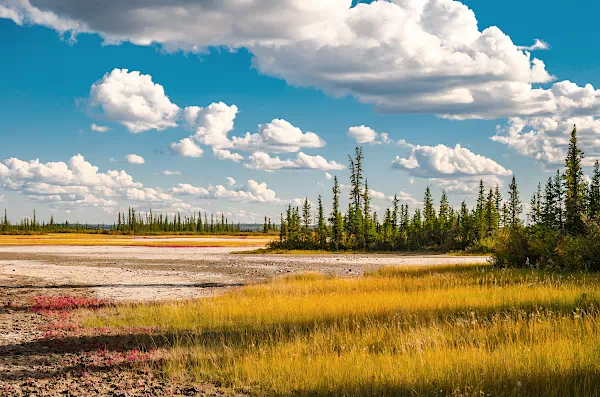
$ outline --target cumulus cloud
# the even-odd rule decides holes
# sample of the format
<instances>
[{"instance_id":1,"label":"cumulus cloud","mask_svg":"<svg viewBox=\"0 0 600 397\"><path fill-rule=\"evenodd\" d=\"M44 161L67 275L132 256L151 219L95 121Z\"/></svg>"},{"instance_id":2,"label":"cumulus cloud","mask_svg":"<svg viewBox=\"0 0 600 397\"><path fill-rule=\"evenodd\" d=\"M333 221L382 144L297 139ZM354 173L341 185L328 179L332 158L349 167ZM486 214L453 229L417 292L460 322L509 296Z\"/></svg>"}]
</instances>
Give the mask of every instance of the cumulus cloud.
<instances>
[{"instance_id":1,"label":"cumulus cloud","mask_svg":"<svg viewBox=\"0 0 600 397\"><path fill-rule=\"evenodd\" d=\"M505 127L497 126L496 135L491 137L493 141L504 144L521 154L535 159L544 167L550 167L563 164L566 158L571 131L576 124L577 128L578 143L585 153L584 165L592 165L596 159L600 159L600 118L588 116L563 119L559 117L511 118Z\"/></svg>"},{"instance_id":2,"label":"cumulus cloud","mask_svg":"<svg viewBox=\"0 0 600 397\"><path fill-rule=\"evenodd\" d=\"M134 182L132 177L124 171L111 170L106 173L100 173L98 168L85 160L83 156L79 154L72 157L68 163L62 162L55 162L41 163L39 159L28 161L24 161L17 158L10 158L0 163L0 177L4 177L16 180L38 182L64 186L72 185L89 186L102 186L112 188L131 187L142 186Z\"/></svg>"},{"instance_id":3,"label":"cumulus cloud","mask_svg":"<svg viewBox=\"0 0 600 397\"><path fill-rule=\"evenodd\" d=\"M203 151L190 137L182 139L178 142L171 143L170 147L170 151L175 154L185 157L194 157L192 158L202 157Z\"/></svg>"},{"instance_id":4,"label":"cumulus cloud","mask_svg":"<svg viewBox=\"0 0 600 397\"><path fill-rule=\"evenodd\" d=\"M233 153L228 150L224 149L221 149L213 148L213 153L214 157L220 160L230 160L234 162L239 162L245 159L243 156L237 153Z\"/></svg>"},{"instance_id":5,"label":"cumulus cloud","mask_svg":"<svg viewBox=\"0 0 600 397\"><path fill-rule=\"evenodd\" d=\"M203 199L220 199L237 202L258 203L263 203L284 204L289 202L276 197L276 192L268 188L266 183L260 183L252 179L248 180L245 185L234 188L235 182L232 178L228 178L228 182L229 188L222 185L203 187L198 187L187 184L180 184L170 190L172 194L181 195L191 195Z\"/></svg>"},{"instance_id":6,"label":"cumulus cloud","mask_svg":"<svg viewBox=\"0 0 600 397\"><path fill-rule=\"evenodd\" d=\"M183 118L186 124L191 128L197 130L193 138L201 144L212 146L218 148L228 148L232 146L227 135L234 127L234 122L238 109L236 105L228 105L222 102L217 103L212 103L205 108L194 106L186 107L183 112Z\"/></svg>"},{"instance_id":7,"label":"cumulus cloud","mask_svg":"<svg viewBox=\"0 0 600 397\"><path fill-rule=\"evenodd\" d=\"M102 133L107 132L111 129L110 128L106 126L103 126L92 123L90 126L91 130L93 131Z\"/></svg>"},{"instance_id":8,"label":"cumulus cloud","mask_svg":"<svg viewBox=\"0 0 600 397\"><path fill-rule=\"evenodd\" d=\"M43 163L38 160L25 161L15 158L6 159L0 163L0 177L4 182L4 188L24 194L29 200L48 203L52 208L67 209L82 207L91 207L112 208L118 205L117 199L136 201L171 203L176 203L180 201L169 194L157 189L143 187L141 183L134 181L132 177L124 171L111 170L105 173L99 172L98 168L85 160L82 155L75 155L67 162L53 162Z\"/></svg>"},{"instance_id":9,"label":"cumulus cloud","mask_svg":"<svg viewBox=\"0 0 600 397\"><path fill-rule=\"evenodd\" d=\"M325 141L313 132L304 132L287 121L280 119L275 119L268 123L258 125L258 132L252 133L247 132L244 136L230 137L229 133L234 129L234 123L238 110L237 105L228 105L222 102L215 102L206 107L190 106L183 109L182 118L186 126L195 131L194 135L170 146L173 152L183 155L182 152L198 153L199 145L212 146L214 157L220 160L230 160L237 163L245 159L242 155L231 150L271 152L282 153L297 152L304 148L319 148L325 146Z\"/></svg>"},{"instance_id":10,"label":"cumulus cloud","mask_svg":"<svg viewBox=\"0 0 600 397\"><path fill-rule=\"evenodd\" d=\"M529 46L520 46L516 47L520 50L529 51L543 50L547 50L551 48L550 47L548 43L540 39L535 39L533 45Z\"/></svg>"},{"instance_id":11,"label":"cumulus cloud","mask_svg":"<svg viewBox=\"0 0 600 397\"><path fill-rule=\"evenodd\" d=\"M333 177L330 173L326 172L325 173L325 179L328 180L332 180L333 178Z\"/></svg>"},{"instance_id":12,"label":"cumulus cloud","mask_svg":"<svg viewBox=\"0 0 600 397\"><path fill-rule=\"evenodd\" d=\"M519 47L495 25L480 31L474 12L461 2L452 0L422 0L375 1L354 6L351 0L314 1L284 0L274 3L268 0L192 2L185 0L149 3L109 0L92 9L78 0L36 0L33 5L27 0L20 0L1 6L0 17L12 19L17 24L33 24L46 26L64 34L96 33L103 37L106 44L116 44L127 41L139 45L160 44L163 50L200 52L211 46L248 49L254 56L253 63L258 70L268 75L282 78L293 85L317 87L335 96L352 95L361 102L372 104L380 111L432 113L455 118L486 118L539 115L556 110L556 100L550 90L533 87L554 80L542 61L531 56L530 51L548 47L540 39L530 47Z\"/></svg>"},{"instance_id":13,"label":"cumulus cloud","mask_svg":"<svg viewBox=\"0 0 600 397\"><path fill-rule=\"evenodd\" d=\"M247 151L263 151L281 153L297 152L304 148L320 148L325 146L325 142L316 134L312 132L307 132L303 133L299 128L294 126L286 120L279 119L275 119L268 123L259 125L257 132L253 134L247 133L242 137L233 137L231 141L231 147Z\"/></svg>"},{"instance_id":14,"label":"cumulus cloud","mask_svg":"<svg viewBox=\"0 0 600 397\"><path fill-rule=\"evenodd\" d=\"M372 144L393 144L395 141L390 140L389 136L386 132L379 133L367 126L362 125L360 126L355 126L348 129L347 135L355 139L357 143L361 144L365 143Z\"/></svg>"},{"instance_id":15,"label":"cumulus cloud","mask_svg":"<svg viewBox=\"0 0 600 397\"><path fill-rule=\"evenodd\" d=\"M414 205L419 204L419 201L414 198L411 194L403 191L396 193L395 195L398 200L403 203L410 204ZM394 195L386 195L385 193L371 189L369 189L369 194L372 199L388 201L392 201L394 199Z\"/></svg>"},{"instance_id":16,"label":"cumulus cloud","mask_svg":"<svg viewBox=\"0 0 600 397\"><path fill-rule=\"evenodd\" d=\"M142 74L138 71L130 72L126 69L114 69L112 72L105 74L103 78L92 85L89 98L90 106L100 108L105 118L123 125L131 132L138 133L154 129L161 131L168 128L177 126L177 120L180 110L178 106L172 103L165 94L164 89L161 85L153 82L151 76Z\"/></svg>"},{"instance_id":17,"label":"cumulus cloud","mask_svg":"<svg viewBox=\"0 0 600 397\"><path fill-rule=\"evenodd\" d=\"M327 161L323 156L311 156L302 152L298 153L295 159L287 159L283 160L278 157L272 157L268 154L264 152L256 152L249 156L248 163L244 165L247 168L266 171L269 172L277 170L290 169L308 169L331 170L340 170L345 168L344 166L334 161Z\"/></svg>"},{"instance_id":18,"label":"cumulus cloud","mask_svg":"<svg viewBox=\"0 0 600 397\"><path fill-rule=\"evenodd\" d=\"M141 156L136 154L129 154L125 156L127 163L132 164L139 164L137 165L143 164L145 163L145 159Z\"/></svg>"},{"instance_id":19,"label":"cumulus cloud","mask_svg":"<svg viewBox=\"0 0 600 397\"><path fill-rule=\"evenodd\" d=\"M453 195L474 197L478 194L480 183L483 180L486 189L492 188L494 189L497 184L501 189L504 183L498 176L492 175L484 175L486 176L468 177L456 179L449 179L433 178L428 181L439 187L440 190L444 190L449 195Z\"/></svg>"},{"instance_id":20,"label":"cumulus cloud","mask_svg":"<svg viewBox=\"0 0 600 397\"><path fill-rule=\"evenodd\" d=\"M512 171L505 168L493 160L483 156L474 153L458 144L453 148L441 144L434 146L412 146L409 156L405 158L398 156L392 163L393 168L404 170L413 176L422 177L452 178L476 175L492 175L505 176L512 175Z\"/></svg>"},{"instance_id":21,"label":"cumulus cloud","mask_svg":"<svg viewBox=\"0 0 600 397\"><path fill-rule=\"evenodd\" d=\"M357 143L372 143L377 139L377 134L372 128L363 125L359 126L355 126L348 129L347 135L355 139Z\"/></svg>"},{"instance_id":22,"label":"cumulus cloud","mask_svg":"<svg viewBox=\"0 0 600 397\"><path fill-rule=\"evenodd\" d=\"M236 180L234 178L230 177L226 177L227 183L229 187L230 185L230 187L235 185L236 184Z\"/></svg>"},{"instance_id":23,"label":"cumulus cloud","mask_svg":"<svg viewBox=\"0 0 600 397\"><path fill-rule=\"evenodd\" d=\"M53 162L43 163L38 160L25 161L15 158L6 159L0 163L0 179L3 183L5 189L11 190L23 195L29 200L46 204L53 209L69 211L79 208L96 207L108 212L113 212L125 202L129 205L162 210L166 212L191 211L196 207L184 202L172 193L160 188L144 187L142 183L137 182L124 171L111 170L106 172L99 172L99 168L86 161L82 155L75 155L67 162ZM179 171L164 171L165 175L176 175Z\"/></svg>"}]
</instances>

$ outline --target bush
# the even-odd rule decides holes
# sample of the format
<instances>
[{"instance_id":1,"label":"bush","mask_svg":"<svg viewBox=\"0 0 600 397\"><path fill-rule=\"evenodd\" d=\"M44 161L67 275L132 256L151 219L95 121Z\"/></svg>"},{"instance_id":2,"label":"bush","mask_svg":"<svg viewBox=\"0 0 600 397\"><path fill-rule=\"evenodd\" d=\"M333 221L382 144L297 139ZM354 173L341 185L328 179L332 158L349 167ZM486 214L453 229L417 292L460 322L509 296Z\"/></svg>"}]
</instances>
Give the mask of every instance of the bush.
<instances>
[{"instance_id":1,"label":"bush","mask_svg":"<svg viewBox=\"0 0 600 397\"><path fill-rule=\"evenodd\" d=\"M585 270L600 271L600 227L595 222L588 225L584 234L576 236L567 235L563 237L557 245L556 249L556 253L560 260L562 267L569 270Z\"/></svg>"},{"instance_id":2,"label":"bush","mask_svg":"<svg viewBox=\"0 0 600 397\"><path fill-rule=\"evenodd\" d=\"M580 235L568 235L555 230L541 227L505 229L499 231L497 235L493 259L496 266L505 267L530 267L574 271L590 270L595 271L600 271L600 227L597 223L593 222L586 226L584 233Z\"/></svg>"},{"instance_id":3,"label":"bush","mask_svg":"<svg viewBox=\"0 0 600 397\"><path fill-rule=\"evenodd\" d=\"M493 259L495 265L502 267L522 267L530 265L532 260L533 259L535 264L535 258L532 259L525 228L516 227L518 228L504 228L498 231L496 237L496 241Z\"/></svg>"}]
</instances>

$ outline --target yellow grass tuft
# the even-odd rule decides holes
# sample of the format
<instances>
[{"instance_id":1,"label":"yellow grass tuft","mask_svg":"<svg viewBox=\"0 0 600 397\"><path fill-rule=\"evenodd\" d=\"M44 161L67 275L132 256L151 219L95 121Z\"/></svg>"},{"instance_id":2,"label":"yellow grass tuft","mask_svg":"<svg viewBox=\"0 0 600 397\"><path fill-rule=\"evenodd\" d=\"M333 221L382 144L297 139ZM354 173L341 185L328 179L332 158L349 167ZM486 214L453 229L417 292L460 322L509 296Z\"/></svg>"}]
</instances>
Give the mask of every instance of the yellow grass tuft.
<instances>
[{"instance_id":1,"label":"yellow grass tuft","mask_svg":"<svg viewBox=\"0 0 600 397\"><path fill-rule=\"evenodd\" d=\"M264 284L245 287L211 299L161 304L119 306L88 314L82 321L86 326L137 327L160 327L169 350L161 371L172 377L190 377L236 387L251 387L256 394L345 395L595 395L600 381L600 274L557 274L528 270L501 270L482 264L420 267L387 267L355 279L343 279L314 274L294 275Z\"/></svg>"}]
</instances>

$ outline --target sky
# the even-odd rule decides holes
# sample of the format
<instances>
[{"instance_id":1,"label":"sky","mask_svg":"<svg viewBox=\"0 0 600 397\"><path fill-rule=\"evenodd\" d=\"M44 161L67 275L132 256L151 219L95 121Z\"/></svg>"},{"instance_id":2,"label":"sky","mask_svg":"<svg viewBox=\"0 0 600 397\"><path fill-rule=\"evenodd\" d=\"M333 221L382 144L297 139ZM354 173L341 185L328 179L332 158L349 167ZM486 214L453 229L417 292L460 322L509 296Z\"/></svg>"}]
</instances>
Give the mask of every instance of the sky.
<instances>
[{"instance_id":1,"label":"sky","mask_svg":"<svg viewBox=\"0 0 600 397\"><path fill-rule=\"evenodd\" d=\"M414 209L421 201L427 185L437 201L443 189L456 207L464 200L471 206L480 179L504 192L515 174L524 202L555 170L562 168L570 131L575 123L589 167L600 153L600 81L600 51L596 51L595 16L600 10L596 3L570 5L563 1L402 0L355 3L348 0L256 0L123 2L111 0L0 0L0 196L13 222L30 215L35 208L39 217L94 223L113 223L117 213L132 205L140 211L225 213L232 221L261 222L265 214L276 220L289 203L298 204L305 196L315 204L320 193L329 211L333 176L348 185L347 157L357 144L364 148L366 173L375 211L384 212L394 194Z\"/></svg>"}]
</instances>

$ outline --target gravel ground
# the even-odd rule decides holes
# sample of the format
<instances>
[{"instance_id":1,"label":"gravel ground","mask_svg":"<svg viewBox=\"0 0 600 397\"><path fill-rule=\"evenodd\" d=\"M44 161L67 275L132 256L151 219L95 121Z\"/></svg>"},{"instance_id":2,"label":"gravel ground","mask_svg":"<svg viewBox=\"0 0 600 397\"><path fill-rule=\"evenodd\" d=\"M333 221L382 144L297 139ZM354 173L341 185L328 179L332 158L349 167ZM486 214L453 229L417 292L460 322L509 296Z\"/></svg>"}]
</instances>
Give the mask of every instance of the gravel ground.
<instances>
[{"instance_id":1,"label":"gravel ground","mask_svg":"<svg viewBox=\"0 0 600 397\"><path fill-rule=\"evenodd\" d=\"M139 339L150 335L65 335L48 338L47 332L68 324L70 320L36 313L31 310L32 299L37 296L73 296L104 299L110 301L148 301L181 299L211 296L241 285L259 282L291 273L312 271L353 278L384 265L426 265L485 262L487 257L371 255L338 255L300 256L231 254L248 249L243 247L216 247L188 248L91 246L42 246L0 246L0 396L149 396L246 395L247 391L225 389L217 386L185 382L181 383L153 377L148 363L123 359L139 345Z\"/></svg>"}]
</instances>

